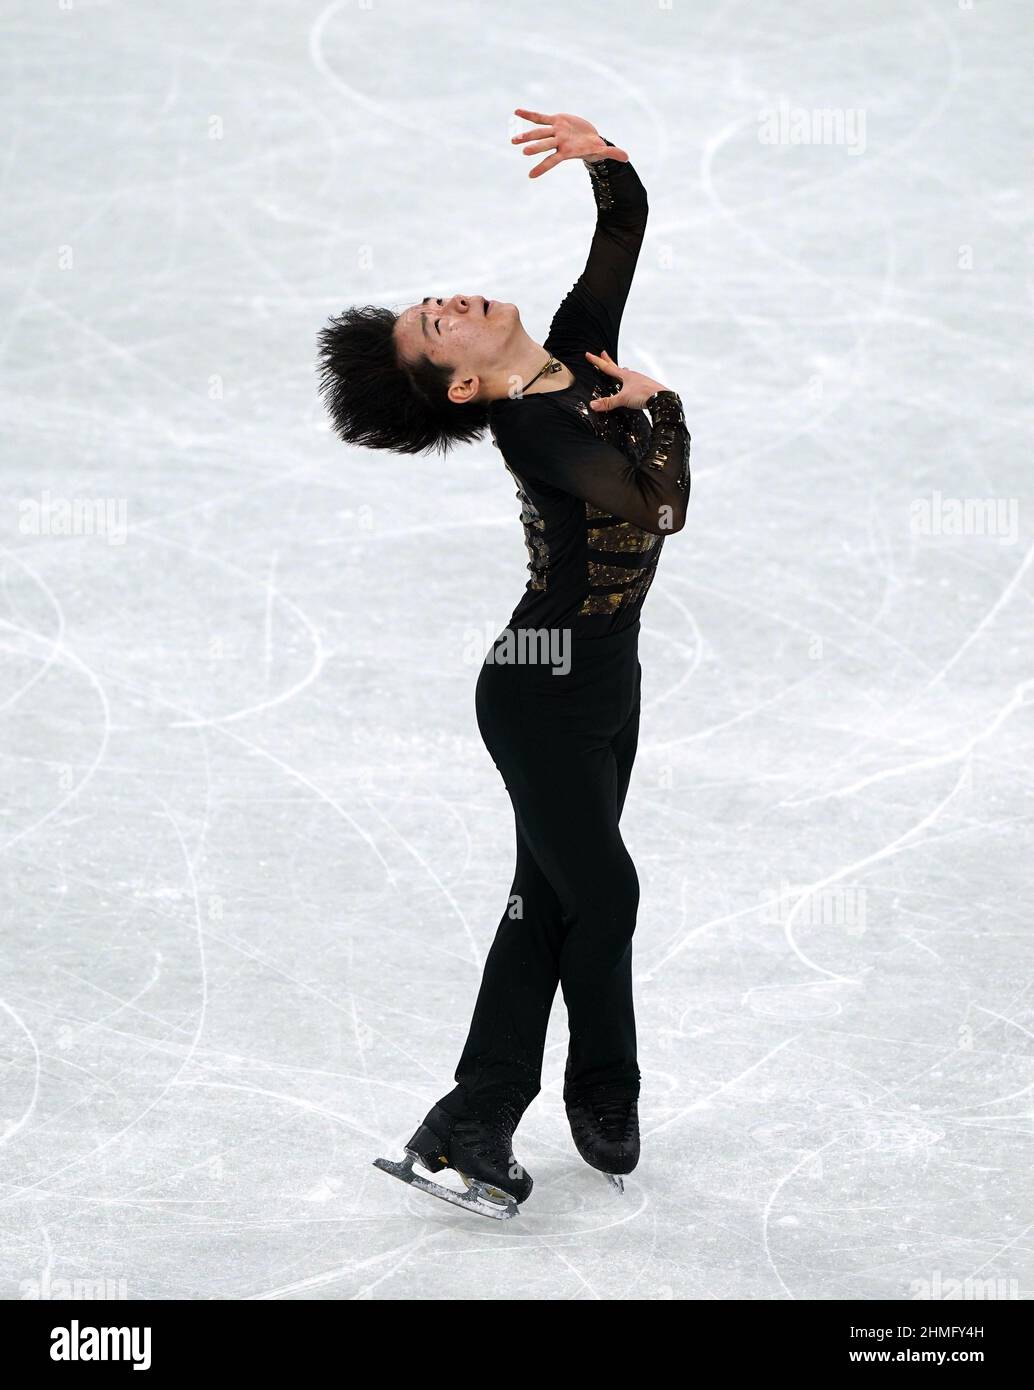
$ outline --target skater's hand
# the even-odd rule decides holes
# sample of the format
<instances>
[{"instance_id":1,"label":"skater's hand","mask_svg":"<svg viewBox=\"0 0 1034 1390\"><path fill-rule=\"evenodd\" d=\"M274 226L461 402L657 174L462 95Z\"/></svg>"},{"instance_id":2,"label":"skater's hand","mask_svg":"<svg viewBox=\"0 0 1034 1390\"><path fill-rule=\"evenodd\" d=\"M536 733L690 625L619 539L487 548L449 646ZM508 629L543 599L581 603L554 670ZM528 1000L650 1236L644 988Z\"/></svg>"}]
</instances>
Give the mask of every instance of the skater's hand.
<instances>
[{"instance_id":1,"label":"skater's hand","mask_svg":"<svg viewBox=\"0 0 1034 1390\"><path fill-rule=\"evenodd\" d=\"M537 178L565 160L584 159L593 162L606 158L622 162L628 162L629 154L620 148L608 146L591 123L574 115L563 113L549 115L517 107L515 114L523 119L537 123L535 128L513 137L512 144L524 145L524 155L533 155L548 151L548 156L529 171L529 178Z\"/></svg>"},{"instance_id":2,"label":"skater's hand","mask_svg":"<svg viewBox=\"0 0 1034 1390\"><path fill-rule=\"evenodd\" d=\"M621 380L621 389L617 393L590 402L590 409L599 412L604 412L621 407L640 409L654 393L670 389L640 373L618 367L604 349L600 356L586 351L586 357L595 367L609 376Z\"/></svg>"}]
</instances>

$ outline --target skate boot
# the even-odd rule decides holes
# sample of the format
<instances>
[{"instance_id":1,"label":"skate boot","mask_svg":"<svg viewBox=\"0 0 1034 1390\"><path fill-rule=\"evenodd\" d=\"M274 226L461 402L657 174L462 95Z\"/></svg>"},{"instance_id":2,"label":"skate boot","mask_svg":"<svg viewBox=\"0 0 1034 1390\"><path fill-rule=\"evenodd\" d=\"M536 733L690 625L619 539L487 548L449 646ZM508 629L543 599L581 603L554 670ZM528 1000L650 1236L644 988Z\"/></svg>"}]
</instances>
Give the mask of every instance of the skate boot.
<instances>
[{"instance_id":1,"label":"skate boot","mask_svg":"<svg viewBox=\"0 0 1034 1390\"><path fill-rule=\"evenodd\" d=\"M640 1149L637 1100L607 1098L606 1093L593 1094L589 1092L580 1096L573 1096L565 1104L573 1138L579 1153L586 1163L604 1173L617 1191L624 1191L623 1176L633 1171L639 1161Z\"/></svg>"},{"instance_id":2,"label":"skate boot","mask_svg":"<svg viewBox=\"0 0 1034 1390\"><path fill-rule=\"evenodd\" d=\"M399 1162L383 1159L374 1160L374 1166L436 1197L495 1219L505 1220L517 1215L518 1207L531 1193L533 1182L514 1157L512 1150L512 1135L520 1116L511 1105L502 1104L487 1117L457 1119L437 1106L433 1108L405 1147L405 1157ZM433 1174L449 1167L457 1172L468 1190L464 1194L432 1181L413 1171L415 1163Z\"/></svg>"}]
</instances>

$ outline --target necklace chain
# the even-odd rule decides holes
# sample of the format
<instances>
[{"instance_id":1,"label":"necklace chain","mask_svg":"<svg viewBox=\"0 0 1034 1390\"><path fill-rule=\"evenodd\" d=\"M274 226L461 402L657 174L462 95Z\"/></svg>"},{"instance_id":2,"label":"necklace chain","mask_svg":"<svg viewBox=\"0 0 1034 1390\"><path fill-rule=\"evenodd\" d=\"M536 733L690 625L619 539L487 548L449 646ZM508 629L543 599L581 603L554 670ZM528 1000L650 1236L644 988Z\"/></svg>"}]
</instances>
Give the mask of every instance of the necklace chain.
<instances>
[{"instance_id":1,"label":"necklace chain","mask_svg":"<svg viewBox=\"0 0 1034 1390\"><path fill-rule=\"evenodd\" d=\"M534 377L524 386L522 394L527 392L530 387L541 377L546 374L554 374L563 369L563 364L551 355L549 355L546 363Z\"/></svg>"}]
</instances>

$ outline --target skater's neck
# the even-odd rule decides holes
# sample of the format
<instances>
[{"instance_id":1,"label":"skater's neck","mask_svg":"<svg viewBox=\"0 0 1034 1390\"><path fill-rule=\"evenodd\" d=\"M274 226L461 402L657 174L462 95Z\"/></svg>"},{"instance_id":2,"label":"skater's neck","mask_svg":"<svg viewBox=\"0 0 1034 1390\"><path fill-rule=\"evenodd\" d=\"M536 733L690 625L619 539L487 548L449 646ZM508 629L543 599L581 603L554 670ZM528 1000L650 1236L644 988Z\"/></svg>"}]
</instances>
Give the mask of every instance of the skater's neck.
<instances>
[{"instance_id":1,"label":"skater's neck","mask_svg":"<svg viewBox=\"0 0 1034 1390\"><path fill-rule=\"evenodd\" d=\"M512 391L507 394L519 395L545 394L565 389L573 383L574 375L568 367L556 359L542 346L529 338L513 375L518 383L527 382L519 391Z\"/></svg>"},{"instance_id":2,"label":"skater's neck","mask_svg":"<svg viewBox=\"0 0 1034 1390\"><path fill-rule=\"evenodd\" d=\"M569 388L575 380L573 372L549 353L547 349L522 332L509 350L499 368L484 382L483 399L488 400L514 399L529 395L545 394Z\"/></svg>"}]
</instances>

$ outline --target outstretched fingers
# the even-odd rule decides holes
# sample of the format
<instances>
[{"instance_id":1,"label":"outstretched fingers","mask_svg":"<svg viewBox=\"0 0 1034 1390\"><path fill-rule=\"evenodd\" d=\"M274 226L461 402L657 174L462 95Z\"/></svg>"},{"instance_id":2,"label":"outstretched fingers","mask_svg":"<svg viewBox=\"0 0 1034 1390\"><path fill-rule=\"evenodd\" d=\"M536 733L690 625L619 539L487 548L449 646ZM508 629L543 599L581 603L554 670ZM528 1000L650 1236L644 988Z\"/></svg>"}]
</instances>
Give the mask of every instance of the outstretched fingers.
<instances>
[{"instance_id":1,"label":"outstretched fingers","mask_svg":"<svg viewBox=\"0 0 1034 1390\"><path fill-rule=\"evenodd\" d=\"M536 178L549 171L563 161L562 156L558 153L554 153L534 167L529 173L529 178Z\"/></svg>"},{"instance_id":2,"label":"outstretched fingers","mask_svg":"<svg viewBox=\"0 0 1034 1390\"><path fill-rule=\"evenodd\" d=\"M552 125L555 117L523 108L515 108L515 114L520 117L541 124L548 125Z\"/></svg>"},{"instance_id":3,"label":"outstretched fingers","mask_svg":"<svg viewBox=\"0 0 1034 1390\"><path fill-rule=\"evenodd\" d=\"M611 376L619 378L623 375L622 371L612 360L605 349L600 356L587 351L585 355L595 367Z\"/></svg>"},{"instance_id":4,"label":"outstretched fingers","mask_svg":"<svg viewBox=\"0 0 1034 1390\"><path fill-rule=\"evenodd\" d=\"M586 351L586 357L597 369L614 378L622 378L623 374L620 368L613 361L606 350L602 350L600 356ZM612 395L595 399L590 402L590 409L597 413L605 413L624 404L624 387Z\"/></svg>"},{"instance_id":5,"label":"outstretched fingers","mask_svg":"<svg viewBox=\"0 0 1034 1390\"><path fill-rule=\"evenodd\" d=\"M517 144L521 144L531 140L554 137L555 133L553 126L538 126L530 130L523 132L512 137L512 143Z\"/></svg>"},{"instance_id":6,"label":"outstretched fingers","mask_svg":"<svg viewBox=\"0 0 1034 1390\"><path fill-rule=\"evenodd\" d=\"M557 141L556 137L549 137L551 138L541 139L525 146L522 152L526 155L534 155L544 151L557 148Z\"/></svg>"}]
</instances>

